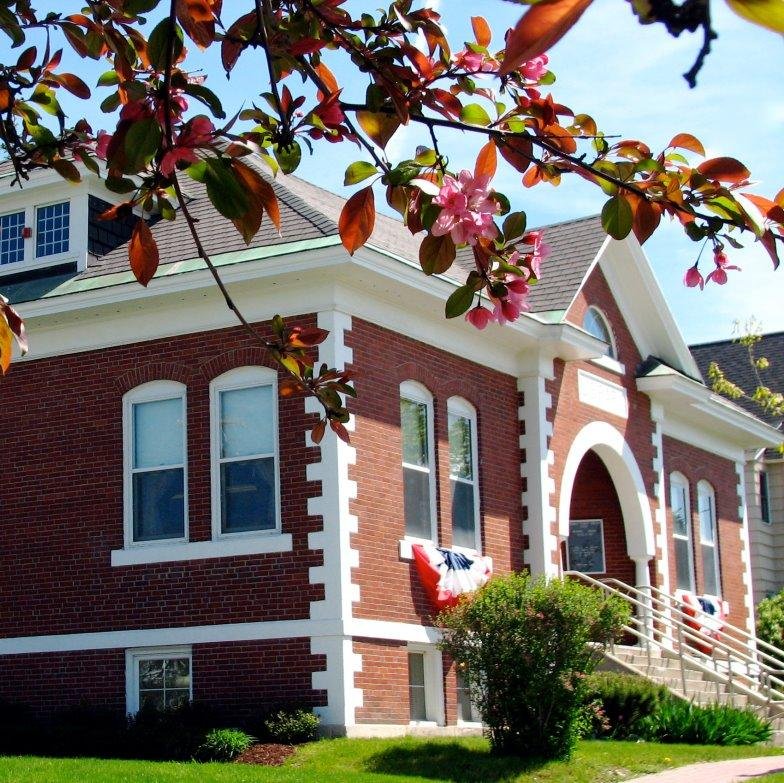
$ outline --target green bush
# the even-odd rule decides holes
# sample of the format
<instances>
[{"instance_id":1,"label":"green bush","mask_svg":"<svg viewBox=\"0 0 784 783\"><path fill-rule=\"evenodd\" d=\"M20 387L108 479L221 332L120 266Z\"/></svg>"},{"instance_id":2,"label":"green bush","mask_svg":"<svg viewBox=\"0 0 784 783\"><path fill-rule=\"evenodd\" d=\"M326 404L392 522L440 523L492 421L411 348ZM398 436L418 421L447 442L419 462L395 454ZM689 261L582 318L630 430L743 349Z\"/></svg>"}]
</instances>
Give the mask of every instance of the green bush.
<instances>
[{"instance_id":1,"label":"green bush","mask_svg":"<svg viewBox=\"0 0 784 783\"><path fill-rule=\"evenodd\" d=\"M759 638L775 646L784 652L784 589L776 595L767 598L761 601L756 608L757 626L757 634Z\"/></svg>"},{"instance_id":2,"label":"green bush","mask_svg":"<svg viewBox=\"0 0 784 783\"><path fill-rule=\"evenodd\" d=\"M210 709L197 703L187 702L181 705L161 710L153 707L143 707L136 715L128 716L126 736L125 756L153 760L188 760L195 756L207 733L215 724L215 715Z\"/></svg>"},{"instance_id":3,"label":"green bush","mask_svg":"<svg viewBox=\"0 0 784 783\"><path fill-rule=\"evenodd\" d=\"M588 724L584 736L599 738L625 739L637 733L637 728L640 720L652 714L662 702L670 698L669 691L665 687L652 682L642 677L612 672L596 672L587 678L584 702Z\"/></svg>"},{"instance_id":4,"label":"green bush","mask_svg":"<svg viewBox=\"0 0 784 783\"><path fill-rule=\"evenodd\" d=\"M719 704L702 706L676 699L671 699L660 704L653 714L640 721L639 727L643 738L656 742L716 745L749 745L768 740L771 734L770 722L761 718L749 709L739 709L726 705Z\"/></svg>"},{"instance_id":5,"label":"green bush","mask_svg":"<svg viewBox=\"0 0 784 783\"><path fill-rule=\"evenodd\" d=\"M255 739L245 732L238 729L223 728L210 730L197 750L196 758L202 761L229 761L240 755L254 743Z\"/></svg>"},{"instance_id":6,"label":"green bush","mask_svg":"<svg viewBox=\"0 0 784 783\"><path fill-rule=\"evenodd\" d=\"M617 636L628 617L628 608L622 600L608 597L573 581L533 580L523 573L494 578L470 598L440 615L437 622L443 633L442 647L467 674L472 688L472 695L486 725L494 752L525 757L566 758L570 756L578 737L586 674L591 672L602 656L604 644Z\"/></svg>"},{"instance_id":7,"label":"green bush","mask_svg":"<svg viewBox=\"0 0 784 783\"><path fill-rule=\"evenodd\" d=\"M311 712L301 708L281 709L268 716L263 722L264 734L272 741L284 744L299 744L316 740L319 736L319 718Z\"/></svg>"}]
</instances>

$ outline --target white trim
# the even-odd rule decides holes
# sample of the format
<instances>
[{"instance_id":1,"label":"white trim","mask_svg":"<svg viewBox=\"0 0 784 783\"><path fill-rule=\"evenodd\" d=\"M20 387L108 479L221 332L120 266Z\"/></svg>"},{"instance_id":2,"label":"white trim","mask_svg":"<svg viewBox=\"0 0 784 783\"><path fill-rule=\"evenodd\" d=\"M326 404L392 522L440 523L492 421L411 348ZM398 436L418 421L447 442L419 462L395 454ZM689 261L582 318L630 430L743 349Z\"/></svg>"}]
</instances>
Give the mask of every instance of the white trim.
<instances>
[{"instance_id":1,"label":"white trim","mask_svg":"<svg viewBox=\"0 0 784 783\"><path fill-rule=\"evenodd\" d=\"M184 561L236 556L276 553L293 551L293 540L291 534L282 534L276 531L267 531L255 534L251 537L247 535L241 536L235 540L224 538L218 541L203 541L147 546L111 551L111 563L113 567L155 563Z\"/></svg>"},{"instance_id":2,"label":"white trim","mask_svg":"<svg viewBox=\"0 0 784 783\"><path fill-rule=\"evenodd\" d=\"M694 541L692 521L692 514L689 481L681 472L675 471L669 474L669 506L672 517L672 528L671 535L674 540L686 541L687 545L690 587L682 587L677 584L677 547L675 551L675 580L677 589L695 591L696 587L696 579L694 559ZM684 505L686 530L686 536L675 534L675 510L673 506L673 492L676 488L681 491Z\"/></svg>"},{"instance_id":3,"label":"white trim","mask_svg":"<svg viewBox=\"0 0 784 783\"><path fill-rule=\"evenodd\" d=\"M156 380L139 385L124 394L122 400L123 448L123 484L124 490L123 513L124 521L124 549L151 547L159 547L164 544L187 543L189 532L188 458L187 439L187 419L188 411L186 386L179 382L168 380ZM172 399L180 399L182 408L182 447L183 461L182 465L164 466L174 468L183 467L183 536L171 539L157 539L150 541L135 541L133 531L133 463L134 441L133 418L134 405Z\"/></svg>"},{"instance_id":4,"label":"white trim","mask_svg":"<svg viewBox=\"0 0 784 783\"><path fill-rule=\"evenodd\" d=\"M425 472L429 475L428 489L429 495L431 542L438 543L437 510L437 483L435 449L434 406L433 395L425 386L418 382L407 379L400 384L400 399L424 405L426 410L427 447L428 465L424 467L410 464L402 461L402 468ZM403 434L401 417L400 433L401 441L401 452L403 451L402 446ZM406 538L420 538L410 534L406 531Z\"/></svg>"},{"instance_id":5,"label":"white trim","mask_svg":"<svg viewBox=\"0 0 784 783\"><path fill-rule=\"evenodd\" d=\"M749 529L748 507L746 501L745 471L743 461L738 461L735 465L737 480L737 492L739 504L739 516L741 523L739 527L740 549L742 569L742 583L744 591L744 604L747 614L747 625L746 630L753 636L756 632L752 568Z\"/></svg>"},{"instance_id":6,"label":"white trim","mask_svg":"<svg viewBox=\"0 0 784 783\"><path fill-rule=\"evenodd\" d=\"M473 405L463 398L458 396L452 396L447 401L447 427L449 432L449 416L466 419L469 423L470 429L471 463L471 480L456 477L451 474L451 442L449 443L450 455L450 485L452 481L470 485L473 490L473 507L474 537L473 546L454 545L454 524L452 524L452 534L453 548L471 551L476 554L481 554L482 548L482 522L480 496L478 446L478 420L476 410ZM454 496L451 501L454 505Z\"/></svg>"},{"instance_id":7,"label":"white trim","mask_svg":"<svg viewBox=\"0 0 784 783\"><path fill-rule=\"evenodd\" d=\"M579 524L598 522L600 527L601 561L603 568L597 571L584 571L581 573L590 574L602 574L607 573L607 567L605 545L603 518L595 518L569 519L569 535L567 539L566 553L567 559L567 566L568 570L576 570L571 563L569 545L571 539L572 525Z\"/></svg>"},{"instance_id":8,"label":"white trim","mask_svg":"<svg viewBox=\"0 0 784 783\"><path fill-rule=\"evenodd\" d=\"M445 725L445 717L443 679L443 662L441 652L431 644L409 643L407 647L407 654L421 654L423 658L425 697L425 705L426 721L410 721L411 726L424 726L428 725L439 726Z\"/></svg>"},{"instance_id":9,"label":"white trim","mask_svg":"<svg viewBox=\"0 0 784 783\"><path fill-rule=\"evenodd\" d=\"M256 366L245 366L232 369L213 379L209 385L210 409L211 518L212 536L214 541L232 540L238 538L253 538L281 532L281 498L277 374L272 368ZM222 392L255 388L271 387L271 410L263 413L272 417L274 473L275 511L275 527L247 531L223 532L222 527L221 483L221 449L222 437L221 424L222 420L221 399ZM269 454L245 456L240 459L269 458Z\"/></svg>"},{"instance_id":10,"label":"white trim","mask_svg":"<svg viewBox=\"0 0 784 783\"><path fill-rule=\"evenodd\" d=\"M652 468L656 477L654 492L657 502L657 506L654 513L655 520L658 524L658 531L655 540L658 551L656 566L660 581L660 586L664 593L670 593L669 550L669 544L667 532L667 502L664 463L665 459L661 421L663 414L661 406L656 403L651 403L651 418L654 424L654 429L652 435L652 443L654 450L654 456L652 462Z\"/></svg>"},{"instance_id":11,"label":"white trim","mask_svg":"<svg viewBox=\"0 0 784 783\"><path fill-rule=\"evenodd\" d=\"M717 590L711 594L706 588L705 593L720 596L722 591L719 534L716 508L715 491L713 487L708 481L701 479L697 484L697 511L699 522L699 528L701 551L703 562L703 575L706 570L704 547L712 548L714 561L714 577ZM703 538L702 501L707 498L713 540L707 543Z\"/></svg>"},{"instance_id":12,"label":"white trim","mask_svg":"<svg viewBox=\"0 0 784 783\"><path fill-rule=\"evenodd\" d=\"M144 660L153 660L167 658L189 658L189 699L193 700L193 665L192 648L188 646L163 646L127 649L125 653L126 714L135 715L139 710L139 661Z\"/></svg>"},{"instance_id":13,"label":"white trim","mask_svg":"<svg viewBox=\"0 0 784 783\"><path fill-rule=\"evenodd\" d=\"M577 375L578 398L580 402L611 414L620 418L627 419L629 414L629 406L627 392L623 386L579 367Z\"/></svg>"},{"instance_id":14,"label":"white trim","mask_svg":"<svg viewBox=\"0 0 784 783\"><path fill-rule=\"evenodd\" d=\"M620 376L625 375L626 371L625 365L615 359L608 356L599 356L601 357L592 358L587 361L595 365Z\"/></svg>"}]
</instances>

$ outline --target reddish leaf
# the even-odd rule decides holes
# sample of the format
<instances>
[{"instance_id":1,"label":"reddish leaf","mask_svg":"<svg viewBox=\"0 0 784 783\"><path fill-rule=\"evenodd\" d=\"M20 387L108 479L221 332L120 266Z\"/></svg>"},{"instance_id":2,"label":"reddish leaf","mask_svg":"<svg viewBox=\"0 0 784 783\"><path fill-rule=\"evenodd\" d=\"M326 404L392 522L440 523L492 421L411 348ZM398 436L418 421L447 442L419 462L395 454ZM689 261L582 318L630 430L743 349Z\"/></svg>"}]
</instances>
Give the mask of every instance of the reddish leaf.
<instances>
[{"instance_id":1,"label":"reddish leaf","mask_svg":"<svg viewBox=\"0 0 784 783\"><path fill-rule=\"evenodd\" d=\"M328 337L329 331L321 328L313 327L305 328L299 327L292 328L287 341L287 348L307 348L312 347L321 343Z\"/></svg>"},{"instance_id":2,"label":"reddish leaf","mask_svg":"<svg viewBox=\"0 0 784 783\"><path fill-rule=\"evenodd\" d=\"M278 389L280 397L285 398L289 398L302 391L302 387L298 381L292 378L285 378L278 384Z\"/></svg>"},{"instance_id":3,"label":"reddish leaf","mask_svg":"<svg viewBox=\"0 0 784 783\"><path fill-rule=\"evenodd\" d=\"M784 188L782 188L777 194L774 199L775 203L776 203L781 206L784 207Z\"/></svg>"},{"instance_id":4,"label":"reddish leaf","mask_svg":"<svg viewBox=\"0 0 784 783\"><path fill-rule=\"evenodd\" d=\"M760 240L761 243L768 253L773 263L774 270L778 268L780 261L776 244L776 239L773 233L768 229L763 234Z\"/></svg>"},{"instance_id":5,"label":"reddish leaf","mask_svg":"<svg viewBox=\"0 0 784 783\"><path fill-rule=\"evenodd\" d=\"M0 315L0 373L5 374L8 370L11 364L12 350L12 333L5 319Z\"/></svg>"},{"instance_id":6,"label":"reddish leaf","mask_svg":"<svg viewBox=\"0 0 784 783\"><path fill-rule=\"evenodd\" d=\"M378 146L383 149L400 125L400 121L397 116L379 113L364 111L356 112L356 118L362 129L373 142Z\"/></svg>"},{"instance_id":7,"label":"reddish leaf","mask_svg":"<svg viewBox=\"0 0 784 783\"><path fill-rule=\"evenodd\" d=\"M363 246L372 233L375 221L375 212L373 188L369 186L355 193L348 199L341 212L338 227L342 243L351 255L359 248Z\"/></svg>"},{"instance_id":8,"label":"reddish leaf","mask_svg":"<svg viewBox=\"0 0 784 783\"><path fill-rule=\"evenodd\" d=\"M213 3L208 0L177 0L176 5L177 18L183 28L188 35L197 45L202 50L209 46L214 40L214 22Z\"/></svg>"},{"instance_id":9,"label":"reddish leaf","mask_svg":"<svg viewBox=\"0 0 784 783\"><path fill-rule=\"evenodd\" d=\"M529 138L522 136L506 137L499 145L499 150L503 158L519 172L524 173L528 168L532 161L532 144Z\"/></svg>"},{"instance_id":10,"label":"reddish leaf","mask_svg":"<svg viewBox=\"0 0 784 783\"><path fill-rule=\"evenodd\" d=\"M311 438L314 444L319 444L321 441L325 433L326 423L326 419L321 419L313 428L311 432Z\"/></svg>"},{"instance_id":11,"label":"reddish leaf","mask_svg":"<svg viewBox=\"0 0 784 783\"><path fill-rule=\"evenodd\" d=\"M228 73L233 69L243 49L242 41L247 41L255 29L256 16L255 12L250 12L237 19L227 30L226 35L221 44L221 58L224 69Z\"/></svg>"},{"instance_id":12,"label":"reddish leaf","mask_svg":"<svg viewBox=\"0 0 784 783\"><path fill-rule=\"evenodd\" d=\"M741 194L754 204L761 212L765 218L780 223L784 222L784 208L771 200L756 194L748 193Z\"/></svg>"},{"instance_id":13,"label":"reddish leaf","mask_svg":"<svg viewBox=\"0 0 784 783\"><path fill-rule=\"evenodd\" d=\"M22 354L26 353L28 348L23 321L16 311L10 306L4 298L0 295L0 372L6 373L11 363L13 343L15 337Z\"/></svg>"},{"instance_id":14,"label":"reddish leaf","mask_svg":"<svg viewBox=\"0 0 784 783\"><path fill-rule=\"evenodd\" d=\"M348 432L342 423L336 420L332 419L330 421L330 426L331 428L341 440L350 445L350 438Z\"/></svg>"},{"instance_id":15,"label":"reddish leaf","mask_svg":"<svg viewBox=\"0 0 784 783\"><path fill-rule=\"evenodd\" d=\"M456 247L450 235L436 236L429 234L423 240L419 249L419 258L422 269L428 275L443 273L450 268L456 256Z\"/></svg>"},{"instance_id":16,"label":"reddish leaf","mask_svg":"<svg viewBox=\"0 0 784 783\"><path fill-rule=\"evenodd\" d=\"M647 200L633 193L627 193L626 199L631 207L633 214L633 222L632 229L639 243L642 244L652 235L658 226L661 220L661 209Z\"/></svg>"},{"instance_id":17,"label":"reddish leaf","mask_svg":"<svg viewBox=\"0 0 784 783\"><path fill-rule=\"evenodd\" d=\"M504 59L500 69L501 74L508 74L527 61L542 54L553 46L576 22L590 4L592 0L540 0L526 12L507 38Z\"/></svg>"},{"instance_id":18,"label":"reddish leaf","mask_svg":"<svg viewBox=\"0 0 784 783\"><path fill-rule=\"evenodd\" d=\"M159 265L159 253L157 245L146 222L140 219L134 227L129 246L129 259L131 268L136 278L140 284L146 287L154 275Z\"/></svg>"},{"instance_id":19,"label":"reddish leaf","mask_svg":"<svg viewBox=\"0 0 784 783\"><path fill-rule=\"evenodd\" d=\"M259 173L240 161L235 159L232 163L232 167L238 179L239 183L249 196L247 200L248 207L244 214L232 219L233 223L243 237L247 245L259 230L263 218L265 201L268 197L267 191L272 189ZM276 225L279 229L279 214ZM277 209L277 203L275 199L275 206Z\"/></svg>"},{"instance_id":20,"label":"reddish leaf","mask_svg":"<svg viewBox=\"0 0 784 783\"><path fill-rule=\"evenodd\" d=\"M331 70L325 65L323 61L320 61L314 68L324 86L328 91L329 95L339 91L339 86L335 77ZM319 90L319 100L323 100L326 96Z\"/></svg>"},{"instance_id":21,"label":"reddish leaf","mask_svg":"<svg viewBox=\"0 0 784 783\"><path fill-rule=\"evenodd\" d=\"M490 43L492 34L491 30L486 20L480 16L471 17L472 26L476 42L479 46L488 47Z\"/></svg>"},{"instance_id":22,"label":"reddish leaf","mask_svg":"<svg viewBox=\"0 0 784 783\"><path fill-rule=\"evenodd\" d=\"M700 173L708 179L734 184L742 182L748 179L750 175L749 170L739 161L730 157L720 157L707 160L700 164L697 169Z\"/></svg>"},{"instance_id":23,"label":"reddish leaf","mask_svg":"<svg viewBox=\"0 0 784 783\"><path fill-rule=\"evenodd\" d=\"M25 50L19 57L15 68L20 71L28 70L35 62L37 54L37 49L33 46Z\"/></svg>"},{"instance_id":24,"label":"reddish leaf","mask_svg":"<svg viewBox=\"0 0 784 783\"><path fill-rule=\"evenodd\" d=\"M54 80L63 87L80 99L89 99L91 95L89 87L78 77L70 73L62 73L60 74L51 74L50 78Z\"/></svg>"},{"instance_id":25,"label":"reddish leaf","mask_svg":"<svg viewBox=\"0 0 784 783\"><path fill-rule=\"evenodd\" d=\"M491 139L481 149L477 157L474 174L475 178L485 177L489 180L495 175L497 167L497 155L495 142Z\"/></svg>"},{"instance_id":26,"label":"reddish leaf","mask_svg":"<svg viewBox=\"0 0 784 783\"><path fill-rule=\"evenodd\" d=\"M70 161L63 158L58 158L51 162L52 168L62 177L66 180L71 182L76 183L81 181L81 176L75 165Z\"/></svg>"},{"instance_id":27,"label":"reddish leaf","mask_svg":"<svg viewBox=\"0 0 784 783\"><path fill-rule=\"evenodd\" d=\"M685 149L695 152L703 156L705 155L705 151L703 145L697 138L690 134L684 133L680 133L673 137L668 146L669 147Z\"/></svg>"},{"instance_id":28,"label":"reddish leaf","mask_svg":"<svg viewBox=\"0 0 784 783\"><path fill-rule=\"evenodd\" d=\"M5 112L9 108L11 100L11 91L6 87L0 87L0 112Z\"/></svg>"}]
</instances>

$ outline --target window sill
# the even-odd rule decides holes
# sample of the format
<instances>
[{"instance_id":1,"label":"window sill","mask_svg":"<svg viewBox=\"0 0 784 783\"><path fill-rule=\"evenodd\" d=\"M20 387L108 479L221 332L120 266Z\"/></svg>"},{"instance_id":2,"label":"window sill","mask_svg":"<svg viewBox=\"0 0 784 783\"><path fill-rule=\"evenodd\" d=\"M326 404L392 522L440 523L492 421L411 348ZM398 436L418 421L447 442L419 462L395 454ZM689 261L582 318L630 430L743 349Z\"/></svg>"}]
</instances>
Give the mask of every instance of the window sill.
<instances>
[{"instance_id":1,"label":"window sill","mask_svg":"<svg viewBox=\"0 0 784 783\"><path fill-rule=\"evenodd\" d=\"M610 357L605 355L600 357L593 358L588 360L593 364L621 376L625 375L626 371L625 365Z\"/></svg>"},{"instance_id":2,"label":"window sill","mask_svg":"<svg viewBox=\"0 0 784 783\"><path fill-rule=\"evenodd\" d=\"M277 534L241 538L236 540L224 539L213 541L187 542L178 544L149 545L111 551L111 563L112 567L155 563L205 559L244 555L265 554L292 551L293 543L291 534Z\"/></svg>"},{"instance_id":3,"label":"window sill","mask_svg":"<svg viewBox=\"0 0 784 783\"><path fill-rule=\"evenodd\" d=\"M430 539L411 537L407 537L399 540L399 559L404 560L413 560L413 550L412 548L414 544L436 544Z\"/></svg>"}]
</instances>

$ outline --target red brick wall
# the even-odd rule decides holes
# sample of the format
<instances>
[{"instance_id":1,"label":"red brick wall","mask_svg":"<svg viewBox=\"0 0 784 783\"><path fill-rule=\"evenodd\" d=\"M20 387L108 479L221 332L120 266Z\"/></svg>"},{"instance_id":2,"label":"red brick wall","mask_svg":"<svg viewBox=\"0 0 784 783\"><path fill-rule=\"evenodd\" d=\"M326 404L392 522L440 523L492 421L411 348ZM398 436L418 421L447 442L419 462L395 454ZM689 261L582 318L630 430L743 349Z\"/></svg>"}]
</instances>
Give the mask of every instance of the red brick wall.
<instances>
[{"instance_id":1,"label":"red brick wall","mask_svg":"<svg viewBox=\"0 0 784 783\"><path fill-rule=\"evenodd\" d=\"M676 583L674 545L672 537L673 522L669 501L670 492L669 475L677 471L685 476L689 484L693 553L698 594L704 592L703 563L699 536L700 526L697 508L697 483L701 480L707 480L714 488L718 533L722 597L730 603L730 623L745 628L748 616L745 604L745 589L742 581L744 572L741 559L741 524L738 518L739 500L737 492L738 477L732 461L670 437L664 437L664 463L666 468L667 516L670 579L673 590Z\"/></svg>"},{"instance_id":2,"label":"red brick wall","mask_svg":"<svg viewBox=\"0 0 784 783\"><path fill-rule=\"evenodd\" d=\"M357 386L358 398L351 407L357 419L352 441L357 451L357 461L349 476L358 482L358 495L350 510L359 517L359 532L352 537L352 546L360 550L360 567L352 579L360 585L361 601L355 608L356 617L429 623L432 608L423 594L412 562L399 560L398 543L404 535L402 457L400 433L399 383L406 380L420 381L434 396L439 543L448 546L452 544L447 401L450 396L462 396L477 408L477 421L483 552L493 557L496 573L522 568L520 456L518 439L516 379L477 365L355 318L346 338L354 353L354 366L358 368Z\"/></svg>"},{"instance_id":3,"label":"red brick wall","mask_svg":"<svg viewBox=\"0 0 784 783\"><path fill-rule=\"evenodd\" d=\"M613 577L630 584L635 584L635 563L629 558L622 513L614 485L605 465L595 452L589 451L582 460L573 484L570 519L602 519L605 555L605 573L596 575L595 578Z\"/></svg>"},{"instance_id":4,"label":"red brick wall","mask_svg":"<svg viewBox=\"0 0 784 783\"><path fill-rule=\"evenodd\" d=\"M650 415L650 402L647 396L637 391L635 377L642 359L601 270L596 267L568 311L567 321L581 326L585 312L590 305L598 306L607 318L615 339L618 361L624 365L625 371L622 377L591 362L576 361L567 363L555 361L555 379L545 385L554 400L549 419L553 424L553 434L550 440L550 449L554 452L555 462L551 469L551 475L555 481L555 492L552 496L552 502L558 509L564 468L571 444L578 433L587 424L594 421L605 421L619 431L631 448L641 472L653 515L656 507L654 491L655 475L652 465L654 450L652 443L653 425ZM629 418L623 418L579 401L577 381L579 368L621 386L626 390L629 407ZM583 511L588 517L597 516L584 507ZM557 534L555 527L551 533Z\"/></svg>"},{"instance_id":5,"label":"red brick wall","mask_svg":"<svg viewBox=\"0 0 784 783\"><path fill-rule=\"evenodd\" d=\"M408 694L408 650L405 642L372 640L355 638L353 645L353 652L362 656L362 672L355 674L355 687L363 689L363 706L356 710L356 723L383 723L408 724L410 719L410 710Z\"/></svg>"},{"instance_id":6,"label":"red brick wall","mask_svg":"<svg viewBox=\"0 0 784 783\"><path fill-rule=\"evenodd\" d=\"M0 546L6 566L0 574L0 636L87 632L114 629L303 618L309 616L309 602L323 598L323 588L309 585L308 568L321 564L321 553L307 550L307 533L321 528L321 519L307 516L306 497L319 493L319 485L306 480L306 463L318 460L318 450L305 447L305 430L316 418L305 414L302 397L279 401L282 511L282 529L293 536L295 552L113 568L110 564L110 550L123 548L123 473L122 394L141 383L159 379L175 379L187 385L188 464L190 540L210 540L209 380L234 367L268 363L238 327L17 364L9 381L2 384L0 474L7 478L0 486ZM296 321L313 324L312 315Z\"/></svg>"}]
</instances>

